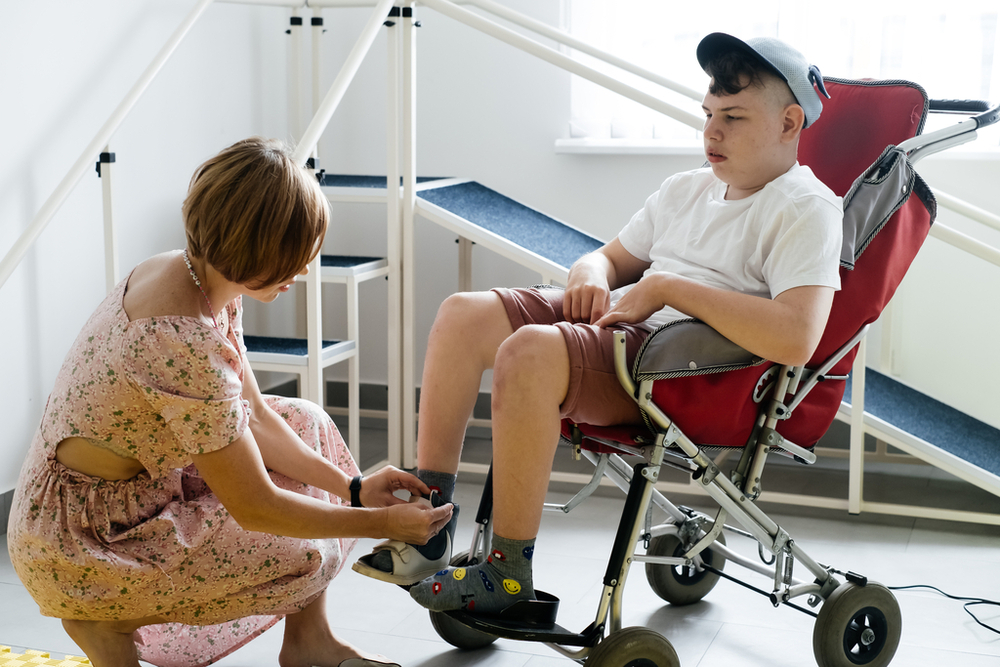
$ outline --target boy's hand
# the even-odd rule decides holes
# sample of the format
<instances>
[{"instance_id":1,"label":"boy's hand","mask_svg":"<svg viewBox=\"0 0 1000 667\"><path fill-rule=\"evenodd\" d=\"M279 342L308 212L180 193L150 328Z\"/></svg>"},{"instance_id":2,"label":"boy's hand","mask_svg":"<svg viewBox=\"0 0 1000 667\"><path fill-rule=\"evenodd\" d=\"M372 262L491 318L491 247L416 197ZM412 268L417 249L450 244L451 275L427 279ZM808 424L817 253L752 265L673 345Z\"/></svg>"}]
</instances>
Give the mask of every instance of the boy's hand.
<instances>
[{"instance_id":1,"label":"boy's hand","mask_svg":"<svg viewBox=\"0 0 1000 667\"><path fill-rule=\"evenodd\" d=\"M571 322L581 322L593 324L606 312L610 304L610 291L606 275L602 271L583 263L574 266L569 275L563 303L564 317Z\"/></svg>"},{"instance_id":2,"label":"boy's hand","mask_svg":"<svg viewBox=\"0 0 1000 667\"><path fill-rule=\"evenodd\" d=\"M606 327L618 323L634 324L645 321L654 313L663 308L666 303L664 297L669 279L668 274L662 273L651 273L643 278L615 304L613 308L607 312L594 323L598 327Z\"/></svg>"}]
</instances>

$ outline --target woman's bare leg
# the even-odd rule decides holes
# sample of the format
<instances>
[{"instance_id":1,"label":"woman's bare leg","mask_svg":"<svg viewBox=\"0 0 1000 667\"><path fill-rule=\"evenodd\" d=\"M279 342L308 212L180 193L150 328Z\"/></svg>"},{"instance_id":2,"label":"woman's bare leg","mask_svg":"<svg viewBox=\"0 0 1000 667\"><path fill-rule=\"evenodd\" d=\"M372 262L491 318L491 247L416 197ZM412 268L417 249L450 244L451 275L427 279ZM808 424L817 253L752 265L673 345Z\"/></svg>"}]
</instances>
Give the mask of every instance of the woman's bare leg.
<instances>
[{"instance_id":1,"label":"woman's bare leg","mask_svg":"<svg viewBox=\"0 0 1000 667\"><path fill-rule=\"evenodd\" d=\"M362 657L385 661L385 657L363 651L352 645L337 638L331 630L326 611L327 594L325 590L317 599L300 612L286 616L283 643L279 658L279 667L336 667L347 658Z\"/></svg>"},{"instance_id":2,"label":"woman's bare leg","mask_svg":"<svg viewBox=\"0 0 1000 667\"><path fill-rule=\"evenodd\" d=\"M63 619L62 624L67 633L85 654L94 667L140 667L133 634L140 627L166 622L157 616L143 619L124 621L88 621Z\"/></svg>"}]
</instances>

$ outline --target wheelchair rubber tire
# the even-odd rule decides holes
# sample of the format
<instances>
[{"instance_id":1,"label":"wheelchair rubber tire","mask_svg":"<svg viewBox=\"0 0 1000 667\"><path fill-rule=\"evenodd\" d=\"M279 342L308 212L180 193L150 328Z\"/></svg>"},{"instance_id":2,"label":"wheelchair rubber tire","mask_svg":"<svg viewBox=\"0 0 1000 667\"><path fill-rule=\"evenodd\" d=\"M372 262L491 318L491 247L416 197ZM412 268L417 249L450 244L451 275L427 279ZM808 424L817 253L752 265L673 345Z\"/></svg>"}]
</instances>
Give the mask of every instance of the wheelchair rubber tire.
<instances>
[{"instance_id":1,"label":"wheelchair rubber tire","mask_svg":"<svg viewBox=\"0 0 1000 667\"><path fill-rule=\"evenodd\" d=\"M673 605L683 605L692 604L701 600L715 587L720 577L713 572L705 570L690 572L689 568L647 563L645 569L647 580L651 588L660 598ZM651 538L646 555L657 556L680 556L686 551L680 539L674 534L665 534ZM720 571L724 569L726 559L709 547L701 552L702 559L709 565ZM724 534L720 534L716 540L720 543L726 545Z\"/></svg>"},{"instance_id":2,"label":"wheelchair rubber tire","mask_svg":"<svg viewBox=\"0 0 1000 667\"><path fill-rule=\"evenodd\" d=\"M474 650L486 647L495 642L499 637L469 627L455 620L443 612L429 611L430 619L432 625L439 636L454 647L464 650ZM469 565L468 550L453 556L450 562L451 566L459 567Z\"/></svg>"},{"instance_id":3,"label":"wheelchair rubber tire","mask_svg":"<svg viewBox=\"0 0 1000 667\"><path fill-rule=\"evenodd\" d=\"M680 667L680 661L671 643L660 633L645 627L629 627L612 634L602 640L590 654L585 663L585 667Z\"/></svg>"},{"instance_id":4,"label":"wheelchair rubber tire","mask_svg":"<svg viewBox=\"0 0 1000 667\"><path fill-rule=\"evenodd\" d=\"M875 582L869 582L864 587L848 581L838 587L822 605L814 626L813 639L814 656L819 667L883 667L889 664L898 648L902 624L899 606L893 594L884 586Z\"/></svg>"}]
</instances>

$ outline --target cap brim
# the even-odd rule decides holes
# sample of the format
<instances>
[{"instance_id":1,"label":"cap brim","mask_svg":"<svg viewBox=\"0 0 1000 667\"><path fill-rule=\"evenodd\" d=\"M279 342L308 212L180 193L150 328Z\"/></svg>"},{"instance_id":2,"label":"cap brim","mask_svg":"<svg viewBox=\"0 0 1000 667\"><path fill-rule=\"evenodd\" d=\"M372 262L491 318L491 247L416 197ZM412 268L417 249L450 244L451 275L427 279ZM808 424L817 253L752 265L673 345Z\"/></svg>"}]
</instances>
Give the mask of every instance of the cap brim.
<instances>
[{"instance_id":1,"label":"cap brim","mask_svg":"<svg viewBox=\"0 0 1000 667\"><path fill-rule=\"evenodd\" d=\"M700 42L696 50L697 60L704 71L709 63L718 56L728 52L737 51L744 53L754 58L782 80L787 82L787 79L782 72L750 46L741 40L728 34L716 32L708 35Z\"/></svg>"}]
</instances>

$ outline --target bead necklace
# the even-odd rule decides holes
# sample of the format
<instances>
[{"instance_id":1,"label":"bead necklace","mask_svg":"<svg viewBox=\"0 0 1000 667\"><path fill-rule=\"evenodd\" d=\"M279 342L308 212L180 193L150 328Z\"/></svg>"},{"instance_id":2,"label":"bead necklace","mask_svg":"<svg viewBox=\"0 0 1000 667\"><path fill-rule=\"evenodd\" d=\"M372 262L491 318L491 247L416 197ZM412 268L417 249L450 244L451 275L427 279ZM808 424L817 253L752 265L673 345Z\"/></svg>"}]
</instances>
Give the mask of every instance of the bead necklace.
<instances>
[{"instance_id":1,"label":"bead necklace","mask_svg":"<svg viewBox=\"0 0 1000 667\"><path fill-rule=\"evenodd\" d=\"M208 297L204 290L198 277L193 268L188 256L186 248L182 253L184 261L193 280L205 299L212 317L213 325L217 330L220 330L214 310Z\"/></svg>"}]
</instances>

